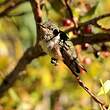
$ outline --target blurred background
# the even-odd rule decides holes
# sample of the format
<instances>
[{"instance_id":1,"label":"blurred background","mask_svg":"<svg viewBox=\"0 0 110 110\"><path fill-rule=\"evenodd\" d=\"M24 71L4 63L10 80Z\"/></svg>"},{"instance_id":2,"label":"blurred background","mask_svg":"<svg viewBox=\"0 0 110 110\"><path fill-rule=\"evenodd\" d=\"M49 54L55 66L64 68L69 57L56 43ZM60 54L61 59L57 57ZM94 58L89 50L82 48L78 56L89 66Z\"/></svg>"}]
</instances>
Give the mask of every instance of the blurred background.
<instances>
[{"instance_id":1,"label":"blurred background","mask_svg":"<svg viewBox=\"0 0 110 110\"><path fill-rule=\"evenodd\" d=\"M47 55L34 60L33 60L31 64L27 65L26 70L20 73L20 77L14 84L5 94L0 100L0 110L100 110L99 106L95 103L87 93L78 85L77 81L68 68L62 63L57 66L53 66L50 62L50 57ZM35 44L36 34L36 30L35 23L30 3L28 1L20 0L0 0L0 84L7 74L13 70L18 61L22 56L25 50L29 47ZM106 43L102 44L95 44L91 46L87 44L80 46L81 50L80 51L82 65L83 64L87 70L87 73L81 72L80 76L83 81L88 87L93 92L102 100L109 105L110 103L110 54L107 49L110 43ZM72 10L74 16L77 22L83 22L100 15L110 12L110 0L67 0ZM64 5L64 0L41 0L42 2L46 1L42 9L43 14L42 16L44 21L48 19L53 21L62 29L64 29L71 25L71 21L68 16L69 16L67 10ZM1 13L11 5L15 3L23 1L23 3L7 13L3 17ZM102 27L109 28L110 26L110 17L107 18L98 22ZM92 26L93 27L88 28L83 31L87 32L91 32L97 33L102 31L96 28ZM95 49L100 48L104 49L100 53L100 55L93 52L93 46ZM73 35L70 31L68 35L71 39Z\"/></svg>"}]
</instances>

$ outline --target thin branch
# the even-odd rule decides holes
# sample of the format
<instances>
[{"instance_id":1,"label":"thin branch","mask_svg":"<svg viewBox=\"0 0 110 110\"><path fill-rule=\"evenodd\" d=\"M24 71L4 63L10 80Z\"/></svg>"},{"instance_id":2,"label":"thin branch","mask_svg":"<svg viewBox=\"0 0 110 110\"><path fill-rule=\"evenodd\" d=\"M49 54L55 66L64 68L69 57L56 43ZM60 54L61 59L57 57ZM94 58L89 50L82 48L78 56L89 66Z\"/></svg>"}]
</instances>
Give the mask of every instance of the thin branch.
<instances>
[{"instance_id":1,"label":"thin branch","mask_svg":"<svg viewBox=\"0 0 110 110\"><path fill-rule=\"evenodd\" d=\"M37 29L36 31L37 33L36 44L37 46L40 38L39 36L40 36L39 30L40 28L39 23L41 23L42 19L42 12L40 6L40 0L30 0L30 1L34 15L34 17Z\"/></svg>"},{"instance_id":2,"label":"thin branch","mask_svg":"<svg viewBox=\"0 0 110 110\"><path fill-rule=\"evenodd\" d=\"M81 81L80 77L75 73L73 68L71 64L71 57L65 48L61 48L62 55L63 57L63 61L71 71L73 74L73 76L74 74L80 86L91 96L93 100L103 108L103 110L107 110L106 107L106 105L93 94L89 89L83 82L84 81Z\"/></svg>"},{"instance_id":3,"label":"thin branch","mask_svg":"<svg viewBox=\"0 0 110 110\"><path fill-rule=\"evenodd\" d=\"M45 55L45 53L41 51L39 47L38 48L32 47L30 47L30 48L26 50L24 54L17 64L15 68L14 68L12 72L7 75L0 86L0 98L4 93L4 92L8 90L14 83L19 76L21 71L22 72L24 69L25 71L25 68L27 65L28 64L34 59L39 57L43 55Z\"/></svg>"},{"instance_id":4,"label":"thin branch","mask_svg":"<svg viewBox=\"0 0 110 110\"><path fill-rule=\"evenodd\" d=\"M69 14L71 19L73 23L75 28L76 28L76 23L75 23L73 14L71 9L68 3L67 4L67 0L63 0L65 1L65 5Z\"/></svg>"},{"instance_id":5,"label":"thin branch","mask_svg":"<svg viewBox=\"0 0 110 110\"><path fill-rule=\"evenodd\" d=\"M77 30L81 30L79 29L88 25L90 25L90 24L102 29L102 30L109 31L110 31L110 29L107 29L103 27L100 27L102 26L97 23L97 22L102 19L109 17L110 17L110 13L106 14L104 14L89 20L82 23L79 23L77 29ZM63 31L65 32L69 32L74 30L75 32L76 28L76 27L73 26L73 27L68 28Z\"/></svg>"},{"instance_id":6,"label":"thin branch","mask_svg":"<svg viewBox=\"0 0 110 110\"><path fill-rule=\"evenodd\" d=\"M89 89L83 82L79 77L76 77L77 80L80 86L89 94L96 103L100 105L100 106L103 110L107 110L106 107L106 105L93 94Z\"/></svg>"},{"instance_id":7,"label":"thin branch","mask_svg":"<svg viewBox=\"0 0 110 110\"><path fill-rule=\"evenodd\" d=\"M72 20L73 18L73 14L71 9L67 2L67 0L64 0L65 2L66 7L71 18Z\"/></svg>"},{"instance_id":8,"label":"thin branch","mask_svg":"<svg viewBox=\"0 0 110 110\"><path fill-rule=\"evenodd\" d=\"M97 23L98 21L108 17L110 17L110 13L106 13L108 14L101 15L92 19L87 21L83 23L80 23L78 27L79 28L84 27L91 24L97 27L102 29L103 30L109 31L110 29L107 29L102 27Z\"/></svg>"},{"instance_id":9,"label":"thin branch","mask_svg":"<svg viewBox=\"0 0 110 110\"><path fill-rule=\"evenodd\" d=\"M108 42L110 41L110 33L99 33L95 34L91 34L83 35L83 36L71 39L71 41L72 41L74 45L80 44L81 45L86 43L93 44L101 43Z\"/></svg>"},{"instance_id":10,"label":"thin branch","mask_svg":"<svg viewBox=\"0 0 110 110\"><path fill-rule=\"evenodd\" d=\"M36 23L36 25L39 25L37 23L40 23L42 20L42 12L40 6L40 0L30 0L30 1L32 8L34 16Z\"/></svg>"}]
</instances>

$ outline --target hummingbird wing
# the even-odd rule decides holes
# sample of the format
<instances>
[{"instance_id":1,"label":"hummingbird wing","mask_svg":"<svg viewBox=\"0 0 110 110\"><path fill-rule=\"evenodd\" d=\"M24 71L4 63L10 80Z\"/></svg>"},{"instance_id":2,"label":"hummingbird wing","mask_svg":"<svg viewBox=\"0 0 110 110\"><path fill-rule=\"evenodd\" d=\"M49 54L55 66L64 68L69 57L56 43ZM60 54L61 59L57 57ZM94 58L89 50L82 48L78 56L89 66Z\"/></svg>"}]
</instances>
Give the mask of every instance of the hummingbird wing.
<instances>
[{"instance_id":1,"label":"hummingbird wing","mask_svg":"<svg viewBox=\"0 0 110 110\"><path fill-rule=\"evenodd\" d=\"M72 53L72 48L67 45L69 44L63 44L65 45L61 46L61 52L63 59L63 61L69 68L75 76L78 76L81 71L81 69L82 69L87 72L86 70L78 61L74 51L75 51L74 49ZM67 46L68 46L68 47L67 48ZM74 53L74 54L73 55L73 53Z\"/></svg>"},{"instance_id":2,"label":"hummingbird wing","mask_svg":"<svg viewBox=\"0 0 110 110\"><path fill-rule=\"evenodd\" d=\"M87 71L84 66L80 64L76 58L72 58L74 59L71 61L71 64L74 69L76 73L80 73L81 69L85 71L86 73Z\"/></svg>"}]
</instances>

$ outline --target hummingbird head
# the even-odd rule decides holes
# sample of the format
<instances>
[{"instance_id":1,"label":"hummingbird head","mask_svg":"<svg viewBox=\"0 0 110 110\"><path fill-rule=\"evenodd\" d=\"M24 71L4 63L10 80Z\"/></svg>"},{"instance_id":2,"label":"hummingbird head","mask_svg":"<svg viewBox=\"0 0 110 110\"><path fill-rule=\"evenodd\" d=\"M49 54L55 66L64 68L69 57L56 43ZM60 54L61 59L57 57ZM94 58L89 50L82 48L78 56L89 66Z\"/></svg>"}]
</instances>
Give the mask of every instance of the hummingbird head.
<instances>
[{"instance_id":1,"label":"hummingbird head","mask_svg":"<svg viewBox=\"0 0 110 110\"><path fill-rule=\"evenodd\" d=\"M54 24L50 21L49 21L39 24L40 28L41 35L41 39L43 39L47 40L51 39L59 34L59 28Z\"/></svg>"},{"instance_id":2,"label":"hummingbird head","mask_svg":"<svg viewBox=\"0 0 110 110\"><path fill-rule=\"evenodd\" d=\"M50 21L46 22L39 24L40 28L40 30L41 36L40 34L41 37L39 41L39 43L41 47L44 51L45 52L51 56L53 58L58 59L62 59L62 54L61 56L59 41L60 43L60 34L59 33L60 31L58 27Z\"/></svg>"}]
</instances>

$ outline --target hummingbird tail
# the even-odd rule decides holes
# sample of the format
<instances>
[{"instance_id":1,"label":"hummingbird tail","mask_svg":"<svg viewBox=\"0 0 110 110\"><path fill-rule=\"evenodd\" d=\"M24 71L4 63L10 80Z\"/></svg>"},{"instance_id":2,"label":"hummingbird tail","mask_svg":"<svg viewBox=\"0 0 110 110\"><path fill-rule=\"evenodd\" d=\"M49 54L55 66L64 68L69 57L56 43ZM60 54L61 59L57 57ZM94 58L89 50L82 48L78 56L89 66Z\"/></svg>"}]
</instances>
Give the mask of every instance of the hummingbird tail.
<instances>
[{"instance_id":1,"label":"hummingbird tail","mask_svg":"<svg viewBox=\"0 0 110 110\"><path fill-rule=\"evenodd\" d=\"M78 59L73 59L75 60L71 60L71 65L74 70L75 73L79 74L81 71L81 69L85 71L86 72L88 71L84 68L85 67L80 64L79 63L77 60Z\"/></svg>"}]
</instances>

